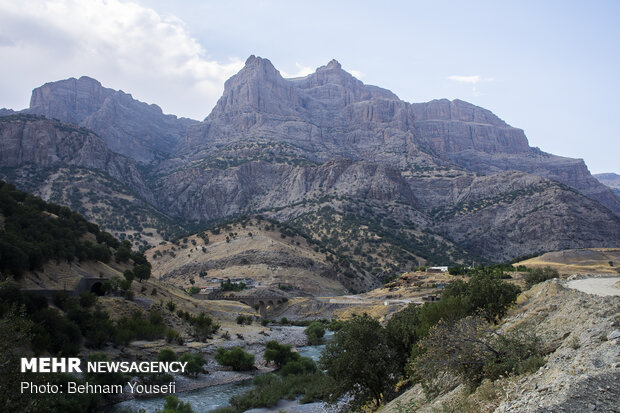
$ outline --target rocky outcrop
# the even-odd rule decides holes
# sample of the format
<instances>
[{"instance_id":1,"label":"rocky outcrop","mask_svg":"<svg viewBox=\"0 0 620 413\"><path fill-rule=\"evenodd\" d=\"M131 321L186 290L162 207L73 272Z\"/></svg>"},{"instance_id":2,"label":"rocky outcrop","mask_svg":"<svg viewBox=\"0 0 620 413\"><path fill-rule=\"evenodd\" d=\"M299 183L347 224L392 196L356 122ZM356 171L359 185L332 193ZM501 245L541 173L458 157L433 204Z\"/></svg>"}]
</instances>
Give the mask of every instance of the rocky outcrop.
<instances>
[{"instance_id":1,"label":"rocky outcrop","mask_svg":"<svg viewBox=\"0 0 620 413\"><path fill-rule=\"evenodd\" d=\"M620 196L620 175L613 173L603 173L599 174L595 174L594 177L601 183L609 188L613 190L616 195Z\"/></svg>"},{"instance_id":2,"label":"rocky outcrop","mask_svg":"<svg viewBox=\"0 0 620 413\"><path fill-rule=\"evenodd\" d=\"M94 131L103 138L110 149L141 162L148 162L158 158L162 158L171 152L189 125L196 122L185 118L178 119L175 115L164 115L158 105L151 105L135 100L129 94L104 87L97 80L83 76L78 79L72 78L60 81L48 83L34 90L31 97L30 108L24 112L42 115L65 122L86 127Z\"/></svg>"},{"instance_id":3,"label":"rocky outcrop","mask_svg":"<svg viewBox=\"0 0 620 413\"><path fill-rule=\"evenodd\" d=\"M445 235L471 252L483 256L493 256L495 261L504 261L536 252L585 247L592 245L616 245L620 240L620 218L598 203L564 186L540 177L519 172L510 172L478 177L459 195L452 205L435 212L434 218Z\"/></svg>"},{"instance_id":4,"label":"rocky outcrop","mask_svg":"<svg viewBox=\"0 0 620 413\"><path fill-rule=\"evenodd\" d=\"M242 70L226 82L223 96L203 123L191 127L175 153L175 157L198 159L218 148L243 140L256 137L292 144L304 149L309 159L324 162L335 155L352 159L387 163L404 169L419 162L421 156L432 156L435 164L448 162L474 172L486 174L504 170L518 170L535 174L563 183L602 203L615 213L620 216L620 199L593 178L581 160L553 156L530 147L523 130L512 127L487 110L459 100L435 100L430 102L410 104L402 101L391 92L377 87L365 85L343 70L340 64L334 60L306 77L294 79L284 79L268 60L251 56Z\"/></svg>"},{"instance_id":5,"label":"rocky outcrop","mask_svg":"<svg viewBox=\"0 0 620 413\"><path fill-rule=\"evenodd\" d=\"M242 211L254 211L284 206L327 195L382 201L399 201L414 205L416 201L412 191L397 169L386 165L366 162L353 162L343 158L338 158L317 166L298 166L260 161L248 162L238 166L221 169L214 168L204 169L200 167L181 170L173 173L160 180L157 186L157 196L163 208L174 216L191 220L212 220L236 214Z\"/></svg>"},{"instance_id":6,"label":"rocky outcrop","mask_svg":"<svg viewBox=\"0 0 620 413\"><path fill-rule=\"evenodd\" d=\"M0 118L0 167L7 168L18 168L27 166L43 169L61 165L70 165L87 168L103 172L127 186L146 200L154 204L154 199L137 168L132 160L109 150L103 140L92 132L86 129L32 115L15 115Z\"/></svg>"}]
</instances>

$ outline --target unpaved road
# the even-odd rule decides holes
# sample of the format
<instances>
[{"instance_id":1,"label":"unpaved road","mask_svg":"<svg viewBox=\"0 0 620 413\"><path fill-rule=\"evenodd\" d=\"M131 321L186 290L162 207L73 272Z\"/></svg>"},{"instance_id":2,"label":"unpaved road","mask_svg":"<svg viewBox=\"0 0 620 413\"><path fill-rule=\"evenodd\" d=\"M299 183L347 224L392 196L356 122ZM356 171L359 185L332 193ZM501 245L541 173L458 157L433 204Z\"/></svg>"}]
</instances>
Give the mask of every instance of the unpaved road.
<instances>
[{"instance_id":1,"label":"unpaved road","mask_svg":"<svg viewBox=\"0 0 620 413\"><path fill-rule=\"evenodd\" d=\"M620 281L620 277L603 277L599 278L590 278L568 281L568 287L587 293L603 296L620 296L620 288L614 285Z\"/></svg>"}]
</instances>

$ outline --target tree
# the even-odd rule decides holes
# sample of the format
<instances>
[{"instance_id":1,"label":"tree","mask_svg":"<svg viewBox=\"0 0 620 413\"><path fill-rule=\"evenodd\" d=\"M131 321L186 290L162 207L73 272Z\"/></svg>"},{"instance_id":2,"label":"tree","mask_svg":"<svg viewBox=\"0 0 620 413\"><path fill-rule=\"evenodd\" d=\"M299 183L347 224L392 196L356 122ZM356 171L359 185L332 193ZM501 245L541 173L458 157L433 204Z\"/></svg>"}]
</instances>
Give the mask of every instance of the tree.
<instances>
[{"instance_id":1,"label":"tree","mask_svg":"<svg viewBox=\"0 0 620 413\"><path fill-rule=\"evenodd\" d=\"M353 405L359 407L372 400L378 408L387 393L393 388L398 378L399 369L394 350L390 347L385 329L375 320L365 314L344 323L342 329L335 334L334 340L328 343L320 359L319 365L330 376L334 379L335 385L333 396L338 397L350 393L353 397Z\"/></svg>"},{"instance_id":2,"label":"tree","mask_svg":"<svg viewBox=\"0 0 620 413\"><path fill-rule=\"evenodd\" d=\"M272 340L268 342L267 341L264 353L264 358L267 363L272 362L276 365L277 368L280 368L290 361L295 361L299 359L300 355L297 353L292 351L290 345L279 344L276 340Z\"/></svg>"},{"instance_id":3,"label":"tree","mask_svg":"<svg viewBox=\"0 0 620 413\"><path fill-rule=\"evenodd\" d=\"M135 276L140 282L149 278L150 278L151 272L151 268L149 265L145 264L140 264L136 266L135 266L133 270L133 272Z\"/></svg>"},{"instance_id":4,"label":"tree","mask_svg":"<svg viewBox=\"0 0 620 413\"><path fill-rule=\"evenodd\" d=\"M123 262L127 262L131 256L131 245L130 241L127 240L123 240L120 245L115 254L115 261L118 263Z\"/></svg>"},{"instance_id":5,"label":"tree","mask_svg":"<svg viewBox=\"0 0 620 413\"><path fill-rule=\"evenodd\" d=\"M163 409L160 413L195 413L191 406L190 402L182 402L176 397L172 395L168 395L165 399L164 411Z\"/></svg>"},{"instance_id":6,"label":"tree","mask_svg":"<svg viewBox=\"0 0 620 413\"><path fill-rule=\"evenodd\" d=\"M546 281L546 280L559 277L558 271L549 266L546 266L542 268L534 268L527 272L525 276L526 286L529 290L529 288L538 283Z\"/></svg>"},{"instance_id":7,"label":"tree","mask_svg":"<svg viewBox=\"0 0 620 413\"><path fill-rule=\"evenodd\" d=\"M218 348L214 358L220 365L232 367L234 371L244 371L251 370L254 366L255 356L246 352L240 347L236 346L228 349L222 347Z\"/></svg>"},{"instance_id":8,"label":"tree","mask_svg":"<svg viewBox=\"0 0 620 413\"><path fill-rule=\"evenodd\" d=\"M478 275L471 278L468 284L468 297L470 304L474 310L478 310L487 321L497 323L506 313L509 306L515 303L520 290L516 285L501 280L501 279L491 276Z\"/></svg>"},{"instance_id":9,"label":"tree","mask_svg":"<svg viewBox=\"0 0 620 413\"><path fill-rule=\"evenodd\" d=\"M417 357L413 363L413 369L418 378L429 388L434 387L442 378L444 373L449 373L460 378L471 386L476 386L485 378L495 380L501 375L505 375L513 373L524 373L533 368L537 368L542 364L540 340L533 334L522 331L514 331L508 334L498 334L483 318L470 316L454 322L441 322L433 328L429 336L420 342L421 355Z\"/></svg>"},{"instance_id":10,"label":"tree","mask_svg":"<svg viewBox=\"0 0 620 413\"><path fill-rule=\"evenodd\" d=\"M318 321L314 321L309 324L306 328L304 332L308 339L308 343L311 345L315 345L320 344L325 333L325 329L322 323Z\"/></svg>"},{"instance_id":11,"label":"tree","mask_svg":"<svg viewBox=\"0 0 620 413\"><path fill-rule=\"evenodd\" d=\"M187 362L186 369L185 367L184 374L186 375L195 377L199 374L203 372L203 366L205 363L205 361L201 354L195 353L184 353L179 359L180 362Z\"/></svg>"},{"instance_id":12,"label":"tree","mask_svg":"<svg viewBox=\"0 0 620 413\"><path fill-rule=\"evenodd\" d=\"M449 284L444 290L442 294L442 301L450 297L460 298L466 309L467 314L479 313L487 320L495 323L505 315L510 305L515 302L520 290L516 285L506 282L494 275L480 274L476 274L466 283L461 280L457 280Z\"/></svg>"}]
</instances>

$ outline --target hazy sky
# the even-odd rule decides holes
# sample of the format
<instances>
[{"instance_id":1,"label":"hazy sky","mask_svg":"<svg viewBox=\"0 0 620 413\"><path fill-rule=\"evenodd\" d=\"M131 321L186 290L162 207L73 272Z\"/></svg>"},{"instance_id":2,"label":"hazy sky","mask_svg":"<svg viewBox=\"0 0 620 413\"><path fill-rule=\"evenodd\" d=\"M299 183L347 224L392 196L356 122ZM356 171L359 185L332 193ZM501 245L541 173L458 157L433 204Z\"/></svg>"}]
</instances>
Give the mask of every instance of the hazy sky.
<instances>
[{"instance_id":1,"label":"hazy sky","mask_svg":"<svg viewBox=\"0 0 620 413\"><path fill-rule=\"evenodd\" d=\"M87 75L100 80L105 86L131 93L135 98L161 106L165 112L200 119L208 115L222 91L224 81L239 70L250 53L267 58L286 76L306 74L334 58L363 81L390 89L405 101L420 102L438 98L459 98L489 109L511 125L524 129L531 145L558 155L584 158L592 172L620 172L620 5L619 1L359 1L274 1L64 0L0 0L0 107L19 109L27 107L32 89L48 81Z\"/></svg>"}]
</instances>

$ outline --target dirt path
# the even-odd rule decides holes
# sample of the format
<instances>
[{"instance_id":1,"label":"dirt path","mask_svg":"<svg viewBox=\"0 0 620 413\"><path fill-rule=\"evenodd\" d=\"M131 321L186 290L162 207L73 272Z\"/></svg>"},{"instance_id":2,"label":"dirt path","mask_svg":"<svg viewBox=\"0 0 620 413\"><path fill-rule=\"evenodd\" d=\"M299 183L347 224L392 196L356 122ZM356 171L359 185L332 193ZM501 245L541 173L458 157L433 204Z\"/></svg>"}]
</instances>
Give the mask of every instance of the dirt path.
<instances>
[{"instance_id":1,"label":"dirt path","mask_svg":"<svg viewBox=\"0 0 620 413\"><path fill-rule=\"evenodd\" d=\"M576 289L583 292L603 296L620 296L620 288L614 285L620 282L620 277L601 277L599 278L588 278L569 281L567 285L570 288Z\"/></svg>"}]
</instances>

